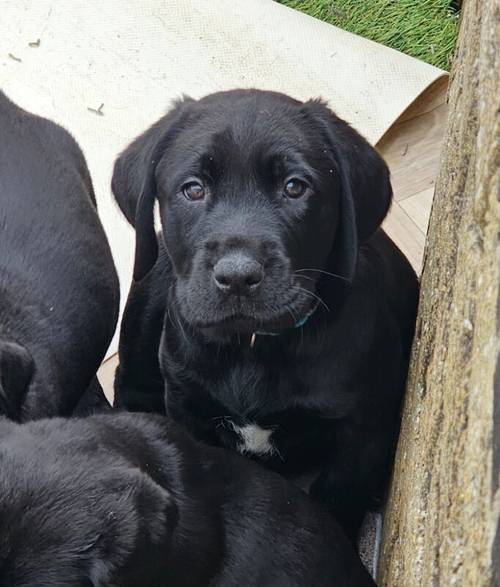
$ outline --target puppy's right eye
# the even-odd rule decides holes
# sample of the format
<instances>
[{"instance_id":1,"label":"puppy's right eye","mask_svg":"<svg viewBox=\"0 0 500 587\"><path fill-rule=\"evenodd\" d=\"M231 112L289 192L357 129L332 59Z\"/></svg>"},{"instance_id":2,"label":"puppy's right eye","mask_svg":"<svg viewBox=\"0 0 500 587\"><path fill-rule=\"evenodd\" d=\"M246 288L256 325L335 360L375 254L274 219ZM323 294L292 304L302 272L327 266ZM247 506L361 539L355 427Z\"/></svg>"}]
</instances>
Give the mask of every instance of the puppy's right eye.
<instances>
[{"instance_id":1,"label":"puppy's right eye","mask_svg":"<svg viewBox=\"0 0 500 587\"><path fill-rule=\"evenodd\" d=\"M195 201L202 201L205 197L205 190L204 186L197 182L189 182L183 186L182 191L184 195L188 200Z\"/></svg>"},{"instance_id":2,"label":"puppy's right eye","mask_svg":"<svg viewBox=\"0 0 500 587\"><path fill-rule=\"evenodd\" d=\"M284 195L289 198L293 199L297 199L304 195L308 188L307 184L303 181L297 178L290 178L286 183L284 187Z\"/></svg>"}]
</instances>

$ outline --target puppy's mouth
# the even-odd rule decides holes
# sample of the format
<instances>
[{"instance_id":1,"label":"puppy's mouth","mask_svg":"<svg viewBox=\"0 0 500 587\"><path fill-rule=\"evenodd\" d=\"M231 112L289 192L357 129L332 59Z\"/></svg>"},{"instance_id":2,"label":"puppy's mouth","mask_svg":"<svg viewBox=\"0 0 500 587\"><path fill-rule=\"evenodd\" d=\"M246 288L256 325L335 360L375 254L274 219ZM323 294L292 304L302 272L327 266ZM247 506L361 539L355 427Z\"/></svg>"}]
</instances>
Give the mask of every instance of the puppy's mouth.
<instances>
[{"instance_id":1,"label":"puppy's mouth","mask_svg":"<svg viewBox=\"0 0 500 587\"><path fill-rule=\"evenodd\" d=\"M222 307L212 308L211 318L206 320L194 318L193 312L189 321L193 327L204 329L215 329L229 333L239 333L250 334L255 333L278 334L288 329L303 326L309 318L315 311L320 303L319 299L311 295L304 294L293 300L285 300L281 303L270 305L261 309L246 301L234 300L231 304L227 303Z\"/></svg>"}]
</instances>

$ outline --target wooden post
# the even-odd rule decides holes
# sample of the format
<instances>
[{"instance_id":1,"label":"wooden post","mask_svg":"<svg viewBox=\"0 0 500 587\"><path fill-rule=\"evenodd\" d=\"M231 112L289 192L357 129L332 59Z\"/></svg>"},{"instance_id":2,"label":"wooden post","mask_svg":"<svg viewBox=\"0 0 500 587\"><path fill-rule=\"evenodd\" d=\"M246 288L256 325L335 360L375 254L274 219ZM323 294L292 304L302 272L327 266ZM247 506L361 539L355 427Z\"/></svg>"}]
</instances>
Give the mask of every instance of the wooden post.
<instances>
[{"instance_id":1,"label":"wooden post","mask_svg":"<svg viewBox=\"0 0 500 587\"><path fill-rule=\"evenodd\" d=\"M500 585L500 530L498 526L500 507L499 475L500 465L500 370L499 362L500 206L499 196L500 130L500 0L465 0L463 8L461 28L449 94L450 111L427 240L421 288L421 297L400 438L386 516L379 575L380 585L390 587L476 587Z\"/></svg>"}]
</instances>

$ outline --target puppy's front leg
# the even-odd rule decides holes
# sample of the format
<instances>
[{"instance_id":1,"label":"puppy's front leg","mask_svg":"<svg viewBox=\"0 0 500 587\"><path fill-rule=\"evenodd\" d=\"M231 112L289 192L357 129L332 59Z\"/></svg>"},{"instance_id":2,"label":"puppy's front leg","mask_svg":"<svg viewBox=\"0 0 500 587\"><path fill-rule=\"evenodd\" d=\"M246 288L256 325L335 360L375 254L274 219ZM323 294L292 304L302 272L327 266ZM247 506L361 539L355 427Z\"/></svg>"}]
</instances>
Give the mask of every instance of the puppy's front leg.
<instances>
[{"instance_id":1,"label":"puppy's front leg","mask_svg":"<svg viewBox=\"0 0 500 587\"><path fill-rule=\"evenodd\" d=\"M335 434L335 446L330 460L322 469L320 474L311 487L310 494L332 512L352 542L356 542L366 510L377 508L381 503L389 476L397 425L382 418L377 418L377 414L372 414L371 421L348 419L338 422Z\"/></svg>"},{"instance_id":2,"label":"puppy's front leg","mask_svg":"<svg viewBox=\"0 0 500 587\"><path fill-rule=\"evenodd\" d=\"M164 383L160 368L158 356L167 304L168 267L165 248L160 243L160 250L158 259L153 269L143 280L132 282L121 324L119 355L119 365L116 372L114 389L115 393L114 406L128 411L149 412L164 414Z\"/></svg>"}]
</instances>

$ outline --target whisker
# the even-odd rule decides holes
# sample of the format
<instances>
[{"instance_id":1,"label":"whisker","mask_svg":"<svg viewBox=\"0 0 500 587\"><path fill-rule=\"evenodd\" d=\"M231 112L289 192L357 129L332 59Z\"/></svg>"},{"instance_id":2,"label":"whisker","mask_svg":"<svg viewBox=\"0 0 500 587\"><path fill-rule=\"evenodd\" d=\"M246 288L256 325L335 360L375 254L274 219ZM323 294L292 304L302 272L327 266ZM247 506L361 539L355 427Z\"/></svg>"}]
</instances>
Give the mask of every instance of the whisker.
<instances>
[{"instance_id":1,"label":"whisker","mask_svg":"<svg viewBox=\"0 0 500 587\"><path fill-rule=\"evenodd\" d=\"M282 455L282 454L277 447L278 446L273 445L273 449L281 460L283 462L285 462L285 460Z\"/></svg>"},{"instance_id":2,"label":"whisker","mask_svg":"<svg viewBox=\"0 0 500 587\"><path fill-rule=\"evenodd\" d=\"M189 344L189 341L183 324L180 318L177 314L174 314L175 322L176 320L177 324L186 344Z\"/></svg>"},{"instance_id":3,"label":"whisker","mask_svg":"<svg viewBox=\"0 0 500 587\"><path fill-rule=\"evenodd\" d=\"M287 304L286 303L285 308L290 315L291 315L292 319L294 322L295 324L298 320L297 321L297 317L290 306Z\"/></svg>"},{"instance_id":4,"label":"whisker","mask_svg":"<svg viewBox=\"0 0 500 587\"><path fill-rule=\"evenodd\" d=\"M304 275L299 275L298 278L302 279L306 279L315 283L316 283L316 280L314 278Z\"/></svg>"},{"instance_id":5,"label":"whisker","mask_svg":"<svg viewBox=\"0 0 500 587\"><path fill-rule=\"evenodd\" d=\"M294 286L294 288L300 291L305 294L309 295L315 299L324 306L327 311L331 311L329 307L320 296L315 293L300 287L301 286Z\"/></svg>"},{"instance_id":6,"label":"whisker","mask_svg":"<svg viewBox=\"0 0 500 587\"><path fill-rule=\"evenodd\" d=\"M345 277L338 274L336 274L321 269L309 268L302 268L304 269L299 269L294 271L294 273L297 273L307 271L317 272L322 274L340 279L346 282L347 282L351 281Z\"/></svg>"}]
</instances>

